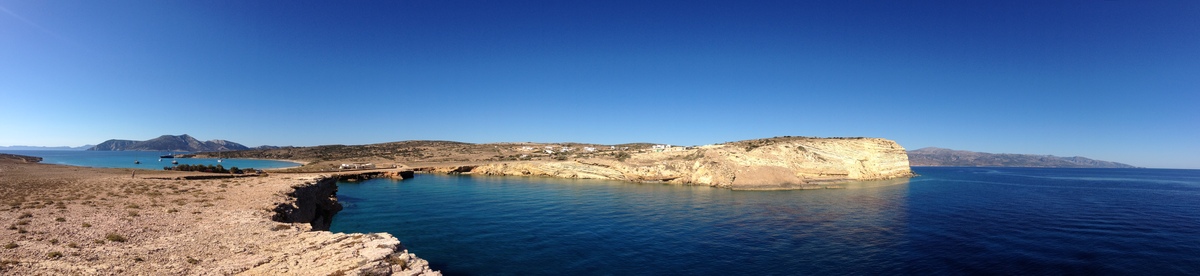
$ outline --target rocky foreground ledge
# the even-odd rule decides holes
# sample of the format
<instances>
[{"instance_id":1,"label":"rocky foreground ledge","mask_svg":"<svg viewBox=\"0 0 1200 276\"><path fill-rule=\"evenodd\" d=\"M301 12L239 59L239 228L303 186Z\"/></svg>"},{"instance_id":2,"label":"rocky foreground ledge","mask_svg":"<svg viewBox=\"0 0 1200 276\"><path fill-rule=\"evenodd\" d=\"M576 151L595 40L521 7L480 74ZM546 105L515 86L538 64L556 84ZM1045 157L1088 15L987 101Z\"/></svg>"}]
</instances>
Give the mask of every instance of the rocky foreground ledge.
<instances>
[{"instance_id":1,"label":"rocky foreground ledge","mask_svg":"<svg viewBox=\"0 0 1200 276\"><path fill-rule=\"evenodd\" d=\"M330 215L341 208L336 202L334 180L320 175L274 175L262 177L198 180L173 180L186 173L155 171L135 171L124 169L97 169L39 164L0 159L0 258L0 274L7 275L227 275L231 274L270 275L441 275L428 267L428 262L408 252L395 237L385 233L361 234L331 233L327 231Z\"/></svg>"}]
</instances>

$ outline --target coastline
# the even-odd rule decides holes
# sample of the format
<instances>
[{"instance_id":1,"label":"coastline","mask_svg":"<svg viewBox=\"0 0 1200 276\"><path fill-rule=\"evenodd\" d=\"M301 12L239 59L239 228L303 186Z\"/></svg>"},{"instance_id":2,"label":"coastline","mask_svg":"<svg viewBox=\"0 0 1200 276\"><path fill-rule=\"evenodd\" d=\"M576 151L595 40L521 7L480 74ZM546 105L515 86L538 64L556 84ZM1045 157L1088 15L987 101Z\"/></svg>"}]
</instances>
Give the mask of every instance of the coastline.
<instances>
[{"instance_id":1,"label":"coastline","mask_svg":"<svg viewBox=\"0 0 1200 276\"><path fill-rule=\"evenodd\" d=\"M155 163L157 152L149 151L74 151L18 150L1 151L0 154L7 154L23 156L37 157L41 163L90 168L106 168L148 170L160 170L162 166L170 165L170 160L177 160L181 163L192 163L185 160L218 159L214 157L205 157L170 159L161 159ZM253 164L235 164L235 166L246 168L254 168L266 170L281 170L299 168L309 163L301 160L285 159L257 158L219 158L226 161L231 161L235 163L249 161L260 161L279 162L281 167L264 168ZM149 154L141 156L119 156L130 154ZM141 164L134 164L133 161L141 161Z\"/></svg>"},{"instance_id":2,"label":"coastline","mask_svg":"<svg viewBox=\"0 0 1200 276\"><path fill-rule=\"evenodd\" d=\"M309 162L305 162L296 160L284 159L270 159L250 158L231 158L233 159L237 159L258 160L275 161L288 162L296 164L295 166L283 167L278 168L264 169L265 170L281 170L297 168L302 167Z\"/></svg>"},{"instance_id":3,"label":"coastline","mask_svg":"<svg viewBox=\"0 0 1200 276\"><path fill-rule=\"evenodd\" d=\"M195 180L175 180L181 176L198 174L172 171L145 171L132 178L127 169L94 168L0 160L0 211L0 220L10 222L10 228L1 230L0 271L4 274L318 274L383 274L438 275L429 269L426 262L407 252L396 238L386 233L349 234L314 231L311 223L300 221L277 222L277 206L302 206L299 190L321 183L330 176L317 174L274 174L269 176ZM332 198L332 192L323 197Z\"/></svg>"}]
</instances>

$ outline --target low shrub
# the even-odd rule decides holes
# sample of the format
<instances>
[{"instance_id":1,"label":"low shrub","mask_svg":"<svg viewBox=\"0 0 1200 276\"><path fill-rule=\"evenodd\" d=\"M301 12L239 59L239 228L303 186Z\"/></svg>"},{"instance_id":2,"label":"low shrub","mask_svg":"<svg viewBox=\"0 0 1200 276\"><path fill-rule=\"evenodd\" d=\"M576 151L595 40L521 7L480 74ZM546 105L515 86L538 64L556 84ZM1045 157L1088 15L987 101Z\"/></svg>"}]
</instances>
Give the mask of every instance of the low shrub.
<instances>
[{"instance_id":1,"label":"low shrub","mask_svg":"<svg viewBox=\"0 0 1200 276\"><path fill-rule=\"evenodd\" d=\"M126 238L118 234L114 233L110 233L105 236L105 240L116 242L127 242Z\"/></svg>"},{"instance_id":2,"label":"low shrub","mask_svg":"<svg viewBox=\"0 0 1200 276\"><path fill-rule=\"evenodd\" d=\"M632 156L628 153L626 152L617 152L615 156L616 159L621 162L624 162Z\"/></svg>"}]
</instances>

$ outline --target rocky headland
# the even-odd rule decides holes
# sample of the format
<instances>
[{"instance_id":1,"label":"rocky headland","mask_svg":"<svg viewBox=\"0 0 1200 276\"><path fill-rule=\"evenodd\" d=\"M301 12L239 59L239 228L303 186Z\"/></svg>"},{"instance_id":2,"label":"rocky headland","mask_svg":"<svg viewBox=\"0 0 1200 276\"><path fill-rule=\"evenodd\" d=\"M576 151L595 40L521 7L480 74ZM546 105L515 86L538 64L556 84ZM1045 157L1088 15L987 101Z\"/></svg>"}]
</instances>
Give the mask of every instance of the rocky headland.
<instances>
[{"instance_id":1,"label":"rocky headland","mask_svg":"<svg viewBox=\"0 0 1200 276\"><path fill-rule=\"evenodd\" d=\"M0 229L0 274L7 275L301 275L440 275L428 267L428 263L407 251L396 238L386 233L350 234L328 232L329 220L341 207L336 200L336 174L273 174L268 176L210 179L211 174L121 169L99 169L30 163L22 159L0 158L0 221L5 229ZM185 180L203 174L202 180Z\"/></svg>"},{"instance_id":2,"label":"rocky headland","mask_svg":"<svg viewBox=\"0 0 1200 276\"><path fill-rule=\"evenodd\" d=\"M565 161L543 162L504 162L484 164L467 170L470 174L499 175L527 175L572 178L607 179L643 182L656 181L687 185L699 185L744 190L800 189L818 185L860 180L878 180L912 176L904 149L891 140L872 138L828 139L822 138L785 137L737 142L725 144L644 152L630 155L626 160L610 160L603 158L593 158Z\"/></svg>"},{"instance_id":3,"label":"rocky headland","mask_svg":"<svg viewBox=\"0 0 1200 276\"><path fill-rule=\"evenodd\" d=\"M0 221L8 224L0 238L0 274L183 274L438 275L425 261L408 252L398 239L386 233L352 234L326 232L333 217L342 207L336 199L336 181L383 177L411 178L411 170L438 173L604 179L695 185L748 190L805 189L828 187L839 182L912 177L906 150L893 141L876 138L777 137L692 147L640 143L613 145L570 143L515 143L475 144L440 141L412 141L356 146L291 147L228 152L226 157L301 160L307 165L254 177L168 171L88 168L38 164L36 158L3 155L0 161ZM345 163L370 164L378 169L345 170Z\"/></svg>"},{"instance_id":4,"label":"rocky headland","mask_svg":"<svg viewBox=\"0 0 1200 276\"><path fill-rule=\"evenodd\" d=\"M356 163L370 163L378 167L409 168L423 172L498 175L539 176L570 178L607 179L641 182L653 181L687 185L703 185L721 188L755 190L786 189L807 189L840 182L912 177L905 149L893 141L879 138L857 138L776 137L691 147L641 143L610 145L575 143L511 143L477 144L443 141L409 141L355 146L337 145L228 152L221 153L230 157L301 160L307 165L288 170L298 172L340 172L339 164Z\"/></svg>"},{"instance_id":5,"label":"rocky headland","mask_svg":"<svg viewBox=\"0 0 1200 276\"><path fill-rule=\"evenodd\" d=\"M11 154L0 153L0 161L4 160L23 163L36 163L40 162L44 159L40 157L30 156Z\"/></svg>"}]
</instances>

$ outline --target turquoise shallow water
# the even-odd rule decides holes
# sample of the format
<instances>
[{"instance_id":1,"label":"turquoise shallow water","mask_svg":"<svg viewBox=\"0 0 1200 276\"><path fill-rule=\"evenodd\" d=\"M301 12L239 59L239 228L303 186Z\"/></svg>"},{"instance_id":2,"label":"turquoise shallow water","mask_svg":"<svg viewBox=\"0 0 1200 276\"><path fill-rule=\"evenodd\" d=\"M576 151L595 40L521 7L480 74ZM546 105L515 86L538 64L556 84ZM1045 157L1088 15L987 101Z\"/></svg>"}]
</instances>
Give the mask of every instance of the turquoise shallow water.
<instances>
[{"instance_id":1,"label":"turquoise shallow water","mask_svg":"<svg viewBox=\"0 0 1200 276\"><path fill-rule=\"evenodd\" d=\"M424 175L406 181L379 180L340 183L338 198L347 207L334 218L332 232L390 232L399 238L408 248L448 275L751 275L1004 274L1118 274L1163 275L1193 274L1200 270L1200 170L1103 169L931 168L914 168L922 176L909 180L854 183L848 189L788 191L734 191L710 188L604 181L539 178Z\"/></svg>"},{"instance_id":2,"label":"turquoise shallow water","mask_svg":"<svg viewBox=\"0 0 1200 276\"><path fill-rule=\"evenodd\" d=\"M244 168L266 169L292 167L300 165L292 162L273 160L239 159L223 159L218 164L217 159L209 158L187 158L165 159L160 160L159 156L168 154L164 152L138 151L53 151L40 150L36 151L0 151L0 153L6 153L42 157L42 163L105 168L132 168L162 170L164 166L173 166L170 161L175 160L180 164L199 165L215 165L219 164L227 168L235 167ZM139 160L141 164L134 163Z\"/></svg>"}]
</instances>

